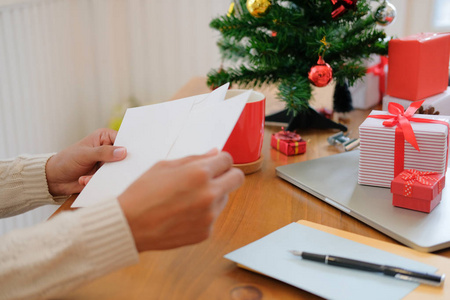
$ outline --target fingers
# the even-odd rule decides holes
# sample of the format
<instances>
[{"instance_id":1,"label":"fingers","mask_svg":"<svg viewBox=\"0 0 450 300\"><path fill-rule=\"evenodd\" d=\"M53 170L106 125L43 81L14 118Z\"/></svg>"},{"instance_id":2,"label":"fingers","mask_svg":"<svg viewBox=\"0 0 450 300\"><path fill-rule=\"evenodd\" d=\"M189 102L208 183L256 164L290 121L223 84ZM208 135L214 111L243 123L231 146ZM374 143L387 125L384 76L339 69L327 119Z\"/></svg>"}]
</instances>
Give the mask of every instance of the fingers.
<instances>
[{"instance_id":1,"label":"fingers","mask_svg":"<svg viewBox=\"0 0 450 300\"><path fill-rule=\"evenodd\" d=\"M217 155L219 152L220 151L216 148L214 148L210 150L205 154L208 155Z\"/></svg>"},{"instance_id":2,"label":"fingers","mask_svg":"<svg viewBox=\"0 0 450 300\"><path fill-rule=\"evenodd\" d=\"M88 176L83 176L79 177L78 182L80 185L85 186L86 186L91 179L92 177L92 175L86 175Z\"/></svg>"},{"instance_id":3,"label":"fingers","mask_svg":"<svg viewBox=\"0 0 450 300\"><path fill-rule=\"evenodd\" d=\"M224 195L229 193L235 190L243 184L245 177L243 172L239 169L235 168L231 168L230 170L215 178L214 180L214 184L222 189L221 190L221 191Z\"/></svg>"},{"instance_id":4,"label":"fingers","mask_svg":"<svg viewBox=\"0 0 450 300\"><path fill-rule=\"evenodd\" d=\"M215 217L217 218L225 207L228 201L228 195L226 195L216 200L216 201L214 204L214 209Z\"/></svg>"},{"instance_id":5,"label":"fingers","mask_svg":"<svg viewBox=\"0 0 450 300\"><path fill-rule=\"evenodd\" d=\"M177 159L173 160L169 160L165 161L168 165L170 165L174 166L188 164L205 158L212 157L218 154L220 152L216 148L209 150L207 153L199 155L193 155Z\"/></svg>"},{"instance_id":6,"label":"fingers","mask_svg":"<svg viewBox=\"0 0 450 300\"><path fill-rule=\"evenodd\" d=\"M105 145L114 145L115 140L117 135L117 131L111 129L105 128L101 128L103 129L98 129L80 141L79 140L79 144L91 146L95 147Z\"/></svg>"},{"instance_id":7,"label":"fingers","mask_svg":"<svg viewBox=\"0 0 450 300\"><path fill-rule=\"evenodd\" d=\"M223 194L233 190L238 187L243 183L244 177L243 173L238 169L232 168L233 159L229 153L223 152L218 153L215 151L211 151L203 155L192 156L170 161L165 161L166 165L176 168L181 166L191 174L187 179L183 180L190 189L197 184L202 184L216 178L221 177L219 181L220 189Z\"/></svg>"},{"instance_id":8,"label":"fingers","mask_svg":"<svg viewBox=\"0 0 450 300\"><path fill-rule=\"evenodd\" d=\"M115 141L117 135L117 131L111 129L105 128L104 129L100 129L95 133L93 134L98 134L99 140L99 145L113 145Z\"/></svg>"},{"instance_id":9,"label":"fingers","mask_svg":"<svg viewBox=\"0 0 450 300\"><path fill-rule=\"evenodd\" d=\"M230 154L226 152L222 152L214 156L213 156L208 157L202 162L207 165L210 172L210 177L214 178L220 175L229 170L232 166L233 162L232 158Z\"/></svg>"}]
</instances>

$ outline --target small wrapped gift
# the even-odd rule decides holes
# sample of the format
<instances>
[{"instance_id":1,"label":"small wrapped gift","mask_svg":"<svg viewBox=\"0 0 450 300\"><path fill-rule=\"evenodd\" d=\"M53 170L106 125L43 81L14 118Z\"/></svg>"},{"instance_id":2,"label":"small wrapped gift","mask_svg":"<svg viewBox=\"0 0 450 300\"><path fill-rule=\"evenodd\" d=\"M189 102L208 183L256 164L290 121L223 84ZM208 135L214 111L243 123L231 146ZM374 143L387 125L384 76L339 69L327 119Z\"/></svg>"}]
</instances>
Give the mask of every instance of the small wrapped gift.
<instances>
[{"instance_id":1,"label":"small wrapped gift","mask_svg":"<svg viewBox=\"0 0 450 300\"><path fill-rule=\"evenodd\" d=\"M442 92L446 90L449 76L448 72L450 44L450 34L444 33L422 33L403 38L390 40L388 50L389 63L387 89L387 94L394 97L413 101L422 99Z\"/></svg>"},{"instance_id":2,"label":"small wrapped gift","mask_svg":"<svg viewBox=\"0 0 450 300\"><path fill-rule=\"evenodd\" d=\"M410 106L405 112L403 107L396 103L389 103L389 112L383 111L372 111L366 120L359 126L360 148L358 183L363 184L389 188L393 179L405 169L415 169L421 171L427 171L445 174L447 169L449 140L450 116L430 115L424 115L414 114L423 102L412 102Z\"/></svg>"},{"instance_id":3,"label":"small wrapped gift","mask_svg":"<svg viewBox=\"0 0 450 300\"><path fill-rule=\"evenodd\" d=\"M367 65L367 74L361 78L361 80L356 81L354 85L349 87L349 90L351 94L353 107L356 109L367 109L379 104L385 93L386 75L385 68L387 64L387 57L374 57L375 63Z\"/></svg>"},{"instance_id":4,"label":"small wrapped gift","mask_svg":"<svg viewBox=\"0 0 450 300\"><path fill-rule=\"evenodd\" d=\"M280 132L272 134L271 141L271 146L284 154L289 156L294 155L301 154L306 152L306 141L302 140L301 136L298 134L293 132L281 130Z\"/></svg>"},{"instance_id":5,"label":"small wrapped gift","mask_svg":"<svg viewBox=\"0 0 450 300\"><path fill-rule=\"evenodd\" d=\"M441 200L442 194L442 190L445 185L445 177L443 174L434 172L422 172L412 169L402 171L397 177L395 177L391 184L391 192L393 195L393 205L399 207L430 213Z\"/></svg>"},{"instance_id":6,"label":"small wrapped gift","mask_svg":"<svg viewBox=\"0 0 450 300\"><path fill-rule=\"evenodd\" d=\"M441 115L445 115L450 116L450 86L445 91L439 94L426 98L422 105L425 110L428 109L433 108L434 112ZM387 111L388 109L388 103L393 102L398 103L404 107L408 107L411 103L411 101L387 95L383 97L383 101L382 110Z\"/></svg>"}]
</instances>

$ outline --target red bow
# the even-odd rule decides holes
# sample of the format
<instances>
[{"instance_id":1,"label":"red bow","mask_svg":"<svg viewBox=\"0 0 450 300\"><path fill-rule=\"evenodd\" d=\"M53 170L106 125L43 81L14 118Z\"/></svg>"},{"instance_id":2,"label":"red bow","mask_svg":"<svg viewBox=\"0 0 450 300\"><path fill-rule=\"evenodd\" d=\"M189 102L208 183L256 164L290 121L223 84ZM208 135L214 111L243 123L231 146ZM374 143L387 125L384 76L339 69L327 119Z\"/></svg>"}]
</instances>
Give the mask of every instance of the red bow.
<instances>
[{"instance_id":1,"label":"red bow","mask_svg":"<svg viewBox=\"0 0 450 300\"><path fill-rule=\"evenodd\" d=\"M412 193L412 188L415 182L418 182L424 185L428 185L430 186L434 184L434 182L438 181L438 179L425 175L434 175L439 174L436 172L418 171L414 169L406 169L408 170L404 170L401 174L402 179L406 181L406 183L404 191L404 196L411 197Z\"/></svg>"},{"instance_id":2,"label":"red bow","mask_svg":"<svg viewBox=\"0 0 450 300\"><path fill-rule=\"evenodd\" d=\"M425 100L421 100L423 101L413 102L404 112L404 108L400 104L392 102L388 103L388 111L395 116L390 116L390 118L383 122L383 125L390 127L398 126L402 129L404 136L405 140L409 142L416 150L420 151L419 147L417 143L415 135L410 122L415 113Z\"/></svg>"},{"instance_id":3,"label":"red bow","mask_svg":"<svg viewBox=\"0 0 450 300\"><path fill-rule=\"evenodd\" d=\"M278 140L290 141L294 142L299 141L301 140L301 136L298 134L294 132L282 130L275 134L275 138Z\"/></svg>"},{"instance_id":4,"label":"red bow","mask_svg":"<svg viewBox=\"0 0 450 300\"><path fill-rule=\"evenodd\" d=\"M438 174L437 172L421 171L420 171L413 169L407 169L402 172L402 179L406 181L416 181L424 185L432 185L433 183L432 181L437 181L437 179L433 177L427 176L425 175L434 175ZM432 180L430 181L427 180Z\"/></svg>"}]
</instances>

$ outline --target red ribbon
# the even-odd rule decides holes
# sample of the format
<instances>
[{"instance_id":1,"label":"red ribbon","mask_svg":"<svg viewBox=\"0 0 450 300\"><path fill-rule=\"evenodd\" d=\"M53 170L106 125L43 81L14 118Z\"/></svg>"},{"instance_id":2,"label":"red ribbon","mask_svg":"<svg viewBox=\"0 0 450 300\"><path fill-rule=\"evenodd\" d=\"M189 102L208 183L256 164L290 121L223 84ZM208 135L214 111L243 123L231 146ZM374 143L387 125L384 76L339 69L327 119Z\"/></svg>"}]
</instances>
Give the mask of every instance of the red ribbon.
<instances>
[{"instance_id":1,"label":"red ribbon","mask_svg":"<svg viewBox=\"0 0 450 300\"><path fill-rule=\"evenodd\" d=\"M415 135L410 122L429 123L440 124L444 125L448 128L447 143L447 154L446 167L447 169L448 154L450 143L449 139L450 133L450 127L449 123L440 120L420 118L415 118L414 114L425 100L414 102L404 111L404 107L397 103L391 102L388 105L388 110L391 115L388 114L384 115L369 115L368 117L380 119L385 119L382 125L389 127L396 127L395 131L394 170L394 177L401 173L404 169L404 140L408 141L417 151L420 151Z\"/></svg>"},{"instance_id":2,"label":"red ribbon","mask_svg":"<svg viewBox=\"0 0 450 300\"><path fill-rule=\"evenodd\" d=\"M438 179L426 175L434 175L438 174L437 172L421 171L420 171L413 169L407 169L402 172L401 175L402 179L407 182L406 183L404 190L404 196L411 197L412 193L412 188L415 182L417 182L424 185L432 186Z\"/></svg>"},{"instance_id":3,"label":"red ribbon","mask_svg":"<svg viewBox=\"0 0 450 300\"><path fill-rule=\"evenodd\" d=\"M275 133L275 138L278 140L283 140L289 142L297 142L301 140L301 136L298 134L294 132L286 131L282 130L284 131L280 131L277 133Z\"/></svg>"},{"instance_id":4,"label":"red ribbon","mask_svg":"<svg viewBox=\"0 0 450 300\"><path fill-rule=\"evenodd\" d=\"M367 69L366 73L372 73L376 76L379 76L379 81L380 101L381 101L385 93L385 75L386 77L385 71L385 67L388 63L388 58L384 56L380 56L380 63L377 64Z\"/></svg>"}]
</instances>

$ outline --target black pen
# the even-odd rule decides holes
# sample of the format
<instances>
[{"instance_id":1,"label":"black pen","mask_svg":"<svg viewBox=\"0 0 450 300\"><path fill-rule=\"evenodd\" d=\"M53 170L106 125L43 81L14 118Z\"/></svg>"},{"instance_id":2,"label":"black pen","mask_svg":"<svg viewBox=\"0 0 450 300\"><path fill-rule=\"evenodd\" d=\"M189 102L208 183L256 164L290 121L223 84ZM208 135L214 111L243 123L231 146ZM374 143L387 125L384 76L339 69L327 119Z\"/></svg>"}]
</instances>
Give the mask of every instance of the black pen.
<instances>
[{"instance_id":1,"label":"black pen","mask_svg":"<svg viewBox=\"0 0 450 300\"><path fill-rule=\"evenodd\" d=\"M341 267L366 271L382 273L385 275L394 277L398 279L434 285L437 286L443 284L445 278L445 274L441 275L430 274L408 270L402 268L386 265L382 265L341 257L328 255L324 255L293 250L289 251L296 256L300 256L304 259Z\"/></svg>"}]
</instances>

